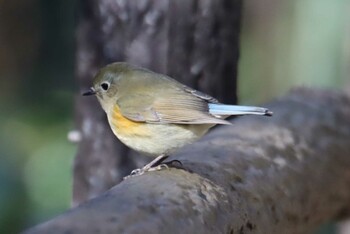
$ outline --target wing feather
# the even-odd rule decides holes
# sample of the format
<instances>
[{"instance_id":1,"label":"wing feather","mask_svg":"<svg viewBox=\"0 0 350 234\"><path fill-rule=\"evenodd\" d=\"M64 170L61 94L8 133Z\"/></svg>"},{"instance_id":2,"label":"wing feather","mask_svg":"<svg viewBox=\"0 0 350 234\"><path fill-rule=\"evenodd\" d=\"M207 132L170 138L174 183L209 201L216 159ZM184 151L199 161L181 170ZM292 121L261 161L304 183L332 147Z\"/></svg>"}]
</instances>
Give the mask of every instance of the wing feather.
<instances>
[{"instance_id":1,"label":"wing feather","mask_svg":"<svg viewBox=\"0 0 350 234\"><path fill-rule=\"evenodd\" d=\"M136 94L129 94L118 99L117 103L121 111L122 115L131 120L139 122L155 123L164 124L168 123L185 124L229 124L231 123L209 113L208 102L217 102L216 99L210 97L199 92L189 92L186 90L174 89L169 91L164 95L144 94L140 93ZM202 99L199 94L203 95Z\"/></svg>"}]
</instances>

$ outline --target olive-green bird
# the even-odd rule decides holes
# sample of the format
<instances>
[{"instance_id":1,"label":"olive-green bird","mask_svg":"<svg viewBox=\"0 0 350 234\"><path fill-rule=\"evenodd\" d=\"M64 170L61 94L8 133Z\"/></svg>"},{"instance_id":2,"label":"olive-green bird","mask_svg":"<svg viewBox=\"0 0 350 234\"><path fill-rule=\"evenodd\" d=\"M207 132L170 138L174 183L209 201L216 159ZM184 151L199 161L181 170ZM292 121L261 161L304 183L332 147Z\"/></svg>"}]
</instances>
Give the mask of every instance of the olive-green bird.
<instances>
[{"instance_id":1,"label":"olive-green bird","mask_svg":"<svg viewBox=\"0 0 350 234\"><path fill-rule=\"evenodd\" d=\"M143 68L121 62L115 62L101 69L94 78L93 85L84 95L95 95L106 113L110 127L119 140L129 147L139 152L156 158L150 163L140 169L135 170L130 174L137 175L161 168L164 164L159 165L170 154L182 147L195 141L201 137L212 127L217 124L230 124L225 118L232 115L262 115L271 116L272 112L265 108L233 105L225 105L218 102L215 98L191 88L165 75L159 74Z\"/></svg>"}]
</instances>

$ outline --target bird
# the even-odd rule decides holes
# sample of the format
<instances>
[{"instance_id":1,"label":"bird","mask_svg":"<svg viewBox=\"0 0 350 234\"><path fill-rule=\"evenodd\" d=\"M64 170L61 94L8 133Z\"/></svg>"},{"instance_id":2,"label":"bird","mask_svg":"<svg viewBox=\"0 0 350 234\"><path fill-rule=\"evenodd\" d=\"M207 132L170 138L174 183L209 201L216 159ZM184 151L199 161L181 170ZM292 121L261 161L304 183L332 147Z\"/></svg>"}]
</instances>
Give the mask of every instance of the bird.
<instances>
[{"instance_id":1,"label":"bird","mask_svg":"<svg viewBox=\"0 0 350 234\"><path fill-rule=\"evenodd\" d=\"M154 158L151 162L141 168L136 169L131 172L130 176L140 175L149 171L159 170L168 166L162 162L177 150L196 141L204 135L209 129L218 124L223 125L231 125L225 118L236 115L249 115L272 116L272 112L266 108L250 106L226 105L209 95L189 87L166 75L160 74L144 68L124 62L114 62L100 69L94 77L92 86L81 95L86 96L95 95L107 116L108 122L115 136L128 147L136 151Z\"/></svg>"}]
</instances>

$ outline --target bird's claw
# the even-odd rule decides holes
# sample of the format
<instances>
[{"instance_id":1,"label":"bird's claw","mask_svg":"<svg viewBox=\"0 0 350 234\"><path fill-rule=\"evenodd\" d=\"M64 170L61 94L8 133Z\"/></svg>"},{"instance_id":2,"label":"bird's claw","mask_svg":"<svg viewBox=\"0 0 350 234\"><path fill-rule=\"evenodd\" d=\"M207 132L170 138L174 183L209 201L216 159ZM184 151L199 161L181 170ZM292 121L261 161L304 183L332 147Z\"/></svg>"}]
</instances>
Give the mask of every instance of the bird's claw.
<instances>
[{"instance_id":1,"label":"bird's claw","mask_svg":"<svg viewBox=\"0 0 350 234\"><path fill-rule=\"evenodd\" d=\"M159 165L154 167L148 168L150 169L146 171L158 171L164 169L169 169L169 166L166 164L161 164Z\"/></svg>"},{"instance_id":2,"label":"bird's claw","mask_svg":"<svg viewBox=\"0 0 350 234\"><path fill-rule=\"evenodd\" d=\"M123 178L124 180L132 177L141 175L146 171L142 169L144 168L138 168L133 170L132 170L130 174L131 175L126 176Z\"/></svg>"},{"instance_id":3,"label":"bird's claw","mask_svg":"<svg viewBox=\"0 0 350 234\"><path fill-rule=\"evenodd\" d=\"M132 176L140 175L144 173L144 171L142 169L138 168L133 170L132 170L130 174Z\"/></svg>"}]
</instances>

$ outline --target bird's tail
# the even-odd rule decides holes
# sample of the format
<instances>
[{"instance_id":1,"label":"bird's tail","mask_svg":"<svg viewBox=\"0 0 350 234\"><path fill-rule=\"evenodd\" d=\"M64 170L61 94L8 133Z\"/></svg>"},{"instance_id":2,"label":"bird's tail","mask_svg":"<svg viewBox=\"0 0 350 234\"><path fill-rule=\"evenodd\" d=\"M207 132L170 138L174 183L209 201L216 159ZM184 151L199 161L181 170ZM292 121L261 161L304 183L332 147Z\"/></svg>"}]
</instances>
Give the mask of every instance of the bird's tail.
<instances>
[{"instance_id":1,"label":"bird's tail","mask_svg":"<svg viewBox=\"0 0 350 234\"><path fill-rule=\"evenodd\" d=\"M209 103L209 112L214 115L221 115L225 116L236 115L259 115L272 116L273 112L270 111L266 108L250 106L231 105L217 104Z\"/></svg>"}]
</instances>

